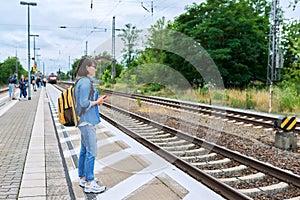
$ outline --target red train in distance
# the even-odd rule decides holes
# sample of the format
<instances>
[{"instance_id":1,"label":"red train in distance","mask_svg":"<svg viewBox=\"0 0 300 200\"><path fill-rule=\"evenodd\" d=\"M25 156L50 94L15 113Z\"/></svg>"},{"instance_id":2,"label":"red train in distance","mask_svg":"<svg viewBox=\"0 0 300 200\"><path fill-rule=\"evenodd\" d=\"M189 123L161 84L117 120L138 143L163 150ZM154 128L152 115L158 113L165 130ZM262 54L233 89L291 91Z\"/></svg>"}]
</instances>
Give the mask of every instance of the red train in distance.
<instances>
[{"instance_id":1,"label":"red train in distance","mask_svg":"<svg viewBox=\"0 0 300 200\"><path fill-rule=\"evenodd\" d=\"M57 83L58 78L56 74L52 73L48 76L48 83L55 84Z\"/></svg>"}]
</instances>

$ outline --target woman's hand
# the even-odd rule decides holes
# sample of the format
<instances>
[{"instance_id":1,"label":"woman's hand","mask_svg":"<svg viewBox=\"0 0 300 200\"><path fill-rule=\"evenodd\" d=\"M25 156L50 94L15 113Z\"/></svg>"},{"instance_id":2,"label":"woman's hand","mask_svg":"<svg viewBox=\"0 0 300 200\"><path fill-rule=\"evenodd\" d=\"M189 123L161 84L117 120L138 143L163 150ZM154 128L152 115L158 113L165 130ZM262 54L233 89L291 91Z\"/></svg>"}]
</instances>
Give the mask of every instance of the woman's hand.
<instances>
[{"instance_id":1,"label":"woman's hand","mask_svg":"<svg viewBox=\"0 0 300 200\"><path fill-rule=\"evenodd\" d=\"M103 95L103 96L97 99L97 101L95 101L95 106L96 104L100 106L101 106L105 100L108 96L107 95Z\"/></svg>"}]
</instances>

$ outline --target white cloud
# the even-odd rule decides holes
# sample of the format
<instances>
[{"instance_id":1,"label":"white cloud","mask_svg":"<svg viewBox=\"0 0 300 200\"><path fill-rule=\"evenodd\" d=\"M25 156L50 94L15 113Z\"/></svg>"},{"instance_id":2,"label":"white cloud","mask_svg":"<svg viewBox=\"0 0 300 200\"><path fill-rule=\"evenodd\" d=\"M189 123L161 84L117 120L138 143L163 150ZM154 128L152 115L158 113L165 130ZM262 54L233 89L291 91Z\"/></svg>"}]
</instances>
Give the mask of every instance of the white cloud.
<instances>
[{"instance_id":1,"label":"white cloud","mask_svg":"<svg viewBox=\"0 0 300 200\"><path fill-rule=\"evenodd\" d=\"M140 29L145 29L156 22L160 17L165 16L167 20L172 20L176 16L184 12L185 5L190 5L195 1L198 3L204 0L182 0L178 1L172 0L153 0L153 16L147 10L151 11L151 1L144 1L143 5L146 9L141 6L141 0L93 0L93 10L90 9L90 0L27 0L37 2L37 6L30 7L31 27L31 34L39 34L40 38L36 38L36 46L41 49L38 53L41 54L41 63L45 62L45 68L47 73L58 70L59 66L62 70L68 70L68 60L70 55L71 60L79 57L84 54L86 41L88 41L88 52L93 53L95 49L98 53L101 48L106 49L110 53L111 43L112 16L116 16L116 28L122 28L125 24L130 23L135 25ZM3 0L0 9L1 16L0 21L0 62L10 56L14 56L17 48L20 60L23 66L27 69L27 6L20 5L20 0ZM96 32L91 33L93 27L107 28L107 32ZM289 15L295 15L299 20L299 4L296 12L289 11ZM57 28L63 25L70 28L64 29ZM31 47L33 49L32 38L31 39ZM31 48L31 55L33 55L33 51Z\"/></svg>"}]
</instances>

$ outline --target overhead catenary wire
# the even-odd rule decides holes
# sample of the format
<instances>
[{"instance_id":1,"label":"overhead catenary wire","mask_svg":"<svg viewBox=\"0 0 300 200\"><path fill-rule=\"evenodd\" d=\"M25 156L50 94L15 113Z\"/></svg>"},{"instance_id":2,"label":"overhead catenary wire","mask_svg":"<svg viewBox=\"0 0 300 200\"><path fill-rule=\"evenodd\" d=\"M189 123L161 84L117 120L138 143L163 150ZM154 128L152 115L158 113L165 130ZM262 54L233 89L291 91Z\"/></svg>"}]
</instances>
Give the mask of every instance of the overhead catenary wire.
<instances>
[{"instance_id":1,"label":"overhead catenary wire","mask_svg":"<svg viewBox=\"0 0 300 200\"><path fill-rule=\"evenodd\" d=\"M90 6L91 10L90 11L91 15L96 16L91 18L97 19L101 20L94 26L104 26L104 21L111 21L111 18L114 14L117 9L123 8L128 4L136 4L137 6L141 6L141 1L121 0L113 0L109 2L105 2L101 0L90 0ZM163 1L155 0L147 0L143 2L143 6L149 10L147 13L149 14L144 14L140 21L134 24L137 28L149 28L149 24L153 24L161 17L166 13L167 13L169 9L174 9L179 7L172 3L167 4ZM85 41L89 40L92 36L95 31L84 31L80 30L76 35L81 35L81 41L79 41L70 46L65 46L62 50L62 54L59 55L62 59L70 55L78 55L77 49L83 49ZM154 12L154 10L159 8L160 12L156 12L156 17L148 12ZM107 27L107 32L111 31L110 27ZM102 9L109 7L111 8L107 11L107 9ZM93 53L93 50L89 51ZM104 13L101 11L105 11ZM118 15L115 16L118 17Z\"/></svg>"}]
</instances>

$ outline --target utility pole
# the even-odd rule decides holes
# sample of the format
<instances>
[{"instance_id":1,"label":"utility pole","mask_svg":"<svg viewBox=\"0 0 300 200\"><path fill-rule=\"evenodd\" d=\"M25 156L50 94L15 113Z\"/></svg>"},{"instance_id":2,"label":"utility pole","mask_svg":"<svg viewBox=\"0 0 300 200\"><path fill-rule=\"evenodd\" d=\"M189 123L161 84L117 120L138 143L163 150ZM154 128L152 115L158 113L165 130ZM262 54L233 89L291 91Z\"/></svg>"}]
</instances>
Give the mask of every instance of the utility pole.
<instances>
[{"instance_id":1,"label":"utility pole","mask_svg":"<svg viewBox=\"0 0 300 200\"><path fill-rule=\"evenodd\" d=\"M279 0L272 0L272 4L270 16L270 29L269 42L268 57L267 78L267 83L270 84L269 108L269 113L272 112L272 108L273 90L274 82L280 81L281 77L281 75L280 71L283 66L283 57L282 52L280 48L281 37L280 33L280 29L282 21L281 17Z\"/></svg>"},{"instance_id":2,"label":"utility pole","mask_svg":"<svg viewBox=\"0 0 300 200\"><path fill-rule=\"evenodd\" d=\"M86 41L85 54L86 57L88 54L88 41Z\"/></svg>"},{"instance_id":3,"label":"utility pole","mask_svg":"<svg viewBox=\"0 0 300 200\"><path fill-rule=\"evenodd\" d=\"M70 74L70 81L72 81L72 71L70 63L70 56L68 56L68 64L70 72L69 76Z\"/></svg>"},{"instance_id":4,"label":"utility pole","mask_svg":"<svg viewBox=\"0 0 300 200\"><path fill-rule=\"evenodd\" d=\"M16 50L16 71L18 74L18 62L17 49Z\"/></svg>"},{"instance_id":5,"label":"utility pole","mask_svg":"<svg viewBox=\"0 0 300 200\"><path fill-rule=\"evenodd\" d=\"M116 74L115 71L116 62L115 59L115 29L116 31L115 26L115 16L113 16L112 29L112 61L113 59L112 64L112 70L111 79L114 79Z\"/></svg>"}]
</instances>

